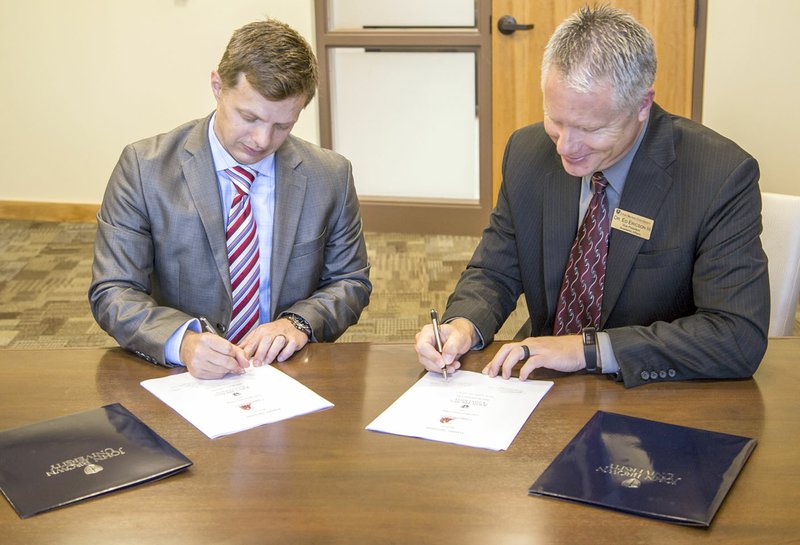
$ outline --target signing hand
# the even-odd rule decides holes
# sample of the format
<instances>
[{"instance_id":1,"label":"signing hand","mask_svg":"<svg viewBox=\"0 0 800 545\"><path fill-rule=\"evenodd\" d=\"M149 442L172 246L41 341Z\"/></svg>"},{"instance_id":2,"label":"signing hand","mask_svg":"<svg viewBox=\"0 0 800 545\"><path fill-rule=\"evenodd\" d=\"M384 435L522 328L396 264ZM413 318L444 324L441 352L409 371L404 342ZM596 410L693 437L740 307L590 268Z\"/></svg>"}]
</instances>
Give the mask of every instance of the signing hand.
<instances>
[{"instance_id":1,"label":"signing hand","mask_svg":"<svg viewBox=\"0 0 800 545\"><path fill-rule=\"evenodd\" d=\"M180 359L186 366L190 374L200 379L213 379L220 378L229 373L240 374L249 366L248 359L242 349L220 336L210 333L198 333L187 329L184 335L180 348Z\"/></svg>"},{"instance_id":2,"label":"signing hand","mask_svg":"<svg viewBox=\"0 0 800 545\"><path fill-rule=\"evenodd\" d=\"M452 373L461 366L459 358L470 350L477 342L477 333L472 323L468 319L458 318L448 323L440 326L441 339L443 344L442 355L437 351L434 331L432 325L428 324L416 335L415 349L417 353L419 362L425 369L439 373L446 364L448 373Z\"/></svg>"}]
</instances>

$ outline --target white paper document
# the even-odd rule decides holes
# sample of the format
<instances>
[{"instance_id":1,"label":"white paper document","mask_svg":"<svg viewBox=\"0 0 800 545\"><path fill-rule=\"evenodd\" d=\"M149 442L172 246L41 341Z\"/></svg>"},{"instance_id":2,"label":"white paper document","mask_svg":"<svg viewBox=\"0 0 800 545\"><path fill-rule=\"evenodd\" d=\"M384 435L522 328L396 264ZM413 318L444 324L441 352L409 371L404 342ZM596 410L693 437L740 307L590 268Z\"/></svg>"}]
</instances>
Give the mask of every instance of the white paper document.
<instances>
[{"instance_id":1,"label":"white paper document","mask_svg":"<svg viewBox=\"0 0 800 545\"><path fill-rule=\"evenodd\" d=\"M250 367L243 375L229 375L222 379L212 380L197 379L187 372L160 378L143 381L141 385L173 409L211 439L301 415L333 407L331 403L291 377L271 366Z\"/></svg>"},{"instance_id":2,"label":"white paper document","mask_svg":"<svg viewBox=\"0 0 800 545\"><path fill-rule=\"evenodd\" d=\"M534 409L553 385L552 381L521 381L516 378L506 380L468 371L457 371L445 381L439 373L428 372L381 414L367 426L367 430L389 433L493 450L506 450L510 445Z\"/></svg>"}]
</instances>

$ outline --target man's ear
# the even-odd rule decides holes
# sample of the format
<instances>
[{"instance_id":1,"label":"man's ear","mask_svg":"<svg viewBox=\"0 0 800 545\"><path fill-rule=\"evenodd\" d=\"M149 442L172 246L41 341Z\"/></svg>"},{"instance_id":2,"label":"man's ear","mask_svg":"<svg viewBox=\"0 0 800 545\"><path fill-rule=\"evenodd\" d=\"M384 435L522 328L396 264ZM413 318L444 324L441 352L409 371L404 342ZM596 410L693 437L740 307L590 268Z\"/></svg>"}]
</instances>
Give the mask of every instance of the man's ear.
<instances>
[{"instance_id":1,"label":"man's ear","mask_svg":"<svg viewBox=\"0 0 800 545\"><path fill-rule=\"evenodd\" d=\"M219 95L222 89L222 82L220 77L217 71L212 71L211 74L211 79L210 77L212 91L216 99L219 99Z\"/></svg>"},{"instance_id":2,"label":"man's ear","mask_svg":"<svg viewBox=\"0 0 800 545\"><path fill-rule=\"evenodd\" d=\"M651 107L654 101L654 96L655 94L653 86L647 92L640 105L638 116L639 121L644 122L649 116Z\"/></svg>"}]
</instances>

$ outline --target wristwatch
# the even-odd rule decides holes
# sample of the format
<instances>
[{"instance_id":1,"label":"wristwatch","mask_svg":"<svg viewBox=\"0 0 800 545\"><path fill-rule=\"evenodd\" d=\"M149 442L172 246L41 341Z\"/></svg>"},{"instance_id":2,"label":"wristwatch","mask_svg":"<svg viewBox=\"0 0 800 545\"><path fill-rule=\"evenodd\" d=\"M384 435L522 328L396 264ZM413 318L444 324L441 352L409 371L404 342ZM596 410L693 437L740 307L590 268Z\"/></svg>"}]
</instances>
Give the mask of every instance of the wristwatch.
<instances>
[{"instance_id":1,"label":"wristwatch","mask_svg":"<svg viewBox=\"0 0 800 545\"><path fill-rule=\"evenodd\" d=\"M296 314L292 313L286 313L281 317L287 318L296 329L304 333L311 339L312 335L312 330L308 322L302 317Z\"/></svg>"},{"instance_id":2,"label":"wristwatch","mask_svg":"<svg viewBox=\"0 0 800 545\"><path fill-rule=\"evenodd\" d=\"M602 373L602 367L597 349L597 329L594 327L587 327L582 329L582 337L584 353L586 364L586 372L594 374Z\"/></svg>"}]
</instances>

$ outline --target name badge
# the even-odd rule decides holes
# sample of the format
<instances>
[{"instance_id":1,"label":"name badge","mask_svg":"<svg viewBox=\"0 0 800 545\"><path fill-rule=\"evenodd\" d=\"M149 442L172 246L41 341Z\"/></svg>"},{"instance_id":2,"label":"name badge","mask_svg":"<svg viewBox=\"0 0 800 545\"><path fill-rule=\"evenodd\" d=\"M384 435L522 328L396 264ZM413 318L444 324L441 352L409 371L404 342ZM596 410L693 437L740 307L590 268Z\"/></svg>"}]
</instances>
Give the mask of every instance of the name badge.
<instances>
[{"instance_id":1,"label":"name badge","mask_svg":"<svg viewBox=\"0 0 800 545\"><path fill-rule=\"evenodd\" d=\"M647 240L651 239L650 238L654 222L653 220L615 207L611 223L611 228L619 230Z\"/></svg>"}]
</instances>

